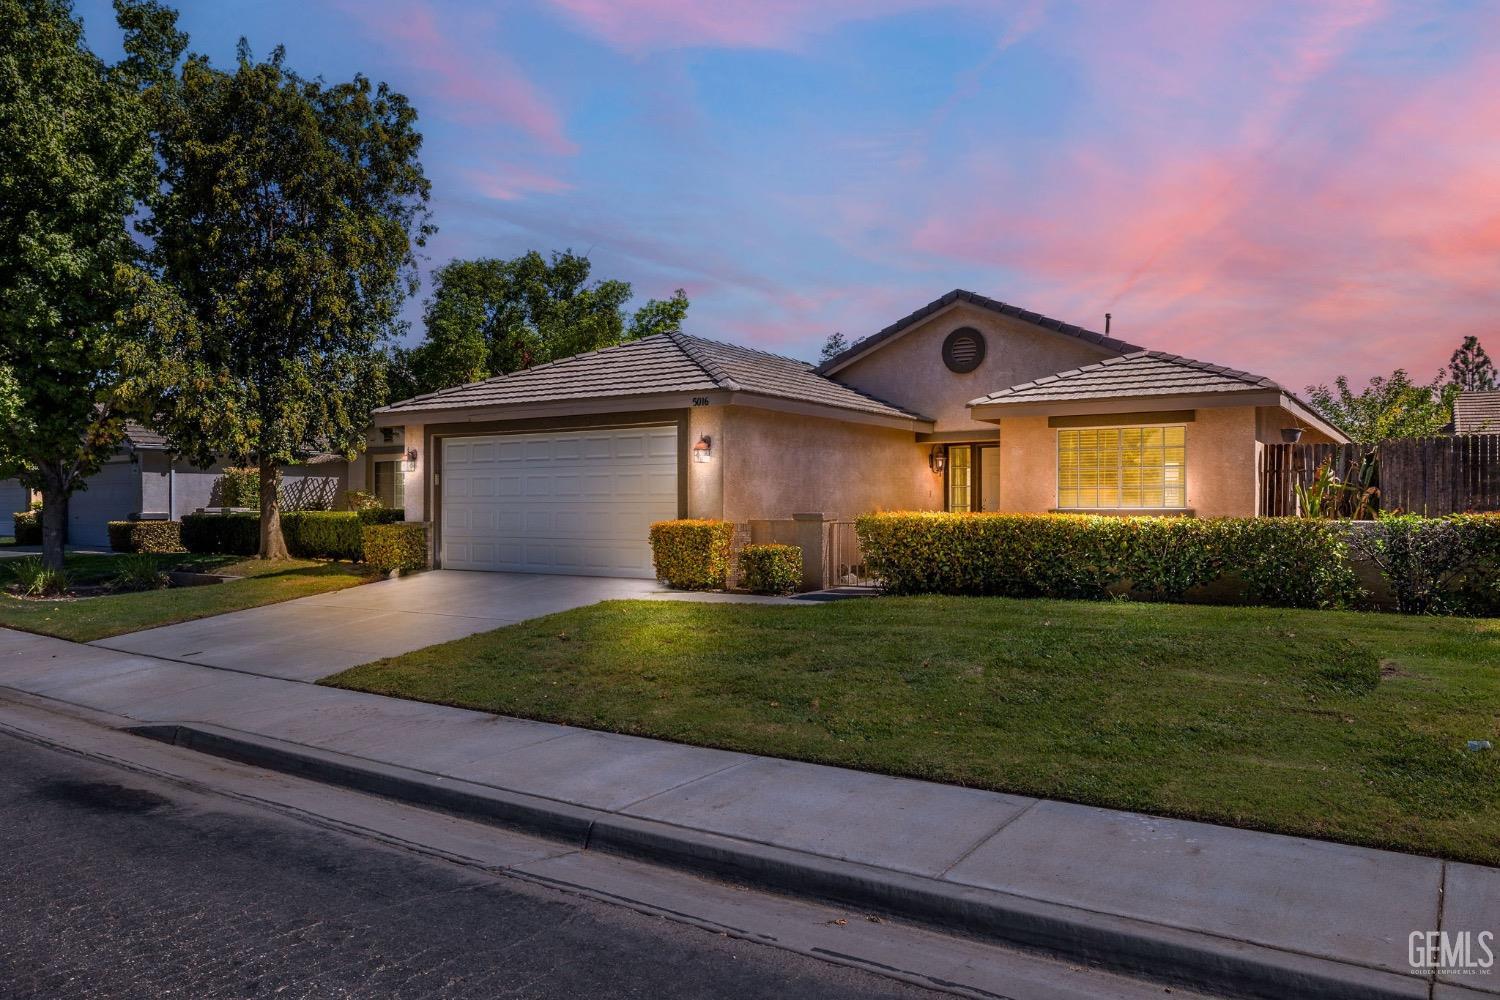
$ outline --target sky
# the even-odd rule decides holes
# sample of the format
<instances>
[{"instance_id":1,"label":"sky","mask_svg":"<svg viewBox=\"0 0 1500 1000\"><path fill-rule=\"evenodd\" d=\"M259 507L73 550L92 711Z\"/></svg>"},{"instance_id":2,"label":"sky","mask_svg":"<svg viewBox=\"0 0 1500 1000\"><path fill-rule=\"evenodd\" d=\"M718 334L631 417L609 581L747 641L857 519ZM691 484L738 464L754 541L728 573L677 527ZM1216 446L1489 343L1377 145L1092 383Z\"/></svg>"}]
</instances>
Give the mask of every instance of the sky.
<instances>
[{"instance_id":1,"label":"sky","mask_svg":"<svg viewBox=\"0 0 1500 1000\"><path fill-rule=\"evenodd\" d=\"M1133 343L1272 376L1295 390L1345 373L1357 382L1399 366L1430 378L1470 333L1500 355L1500 10L1497 2L1109 2L877 0L199 0L179 4L192 48L227 66L242 35L260 55L283 43L292 69L336 81L361 72L408 95L419 111L437 235L426 248L425 268L453 259L569 249L591 256L597 276L630 280L641 301L684 288L692 301L686 331L811 360L828 333L865 337L958 286L1098 331L1110 311L1115 335ZM78 0L90 42L108 58L119 48L107 0ZM407 311L417 337L423 290Z\"/></svg>"}]
</instances>

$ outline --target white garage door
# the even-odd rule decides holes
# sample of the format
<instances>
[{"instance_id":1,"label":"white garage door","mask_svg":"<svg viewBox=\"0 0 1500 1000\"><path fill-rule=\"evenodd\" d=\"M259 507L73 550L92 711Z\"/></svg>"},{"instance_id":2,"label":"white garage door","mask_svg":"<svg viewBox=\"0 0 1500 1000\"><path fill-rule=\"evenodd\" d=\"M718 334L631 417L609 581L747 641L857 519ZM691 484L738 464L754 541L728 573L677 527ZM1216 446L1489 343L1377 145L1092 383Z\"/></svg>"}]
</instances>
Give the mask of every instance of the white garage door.
<instances>
[{"instance_id":1,"label":"white garage door","mask_svg":"<svg viewBox=\"0 0 1500 1000\"><path fill-rule=\"evenodd\" d=\"M677 517L677 431L674 426L450 438L443 442L441 564L446 568L652 578L653 572L648 536L650 523Z\"/></svg>"},{"instance_id":2,"label":"white garage door","mask_svg":"<svg viewBox=\"0 0 1500 1000\"><path fill-rule=\"evenodd\" d=\"M85 489L72 493L68 506L68 541L71 545L98 548L109 548L107 524L110 520L124 520L139 512L141 503L139 466L128 461L114 461L105 464L98 473L87 480Z\"/></svg>"}]
</instances>

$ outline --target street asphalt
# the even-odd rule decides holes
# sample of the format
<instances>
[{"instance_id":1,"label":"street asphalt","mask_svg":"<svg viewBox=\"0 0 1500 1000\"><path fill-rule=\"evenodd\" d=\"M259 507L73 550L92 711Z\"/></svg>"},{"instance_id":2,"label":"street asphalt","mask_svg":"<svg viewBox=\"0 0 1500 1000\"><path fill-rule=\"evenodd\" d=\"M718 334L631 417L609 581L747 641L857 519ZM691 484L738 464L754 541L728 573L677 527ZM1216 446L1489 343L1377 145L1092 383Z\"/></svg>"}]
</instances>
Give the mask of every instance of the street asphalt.
<instances>
[{"instance_id":1,"label":"street asphalt","mask_svg":"<svg viewBox=\"0 0 1500 1000\"><path fill-rule=\"evenodd\" d=\"M300 822L277 814L0 735L0 994L8 998L250 998L439 997L862 998L931 996L935 994L873 975L529 884L501 879Z\"/></svg>"}]
</instances>

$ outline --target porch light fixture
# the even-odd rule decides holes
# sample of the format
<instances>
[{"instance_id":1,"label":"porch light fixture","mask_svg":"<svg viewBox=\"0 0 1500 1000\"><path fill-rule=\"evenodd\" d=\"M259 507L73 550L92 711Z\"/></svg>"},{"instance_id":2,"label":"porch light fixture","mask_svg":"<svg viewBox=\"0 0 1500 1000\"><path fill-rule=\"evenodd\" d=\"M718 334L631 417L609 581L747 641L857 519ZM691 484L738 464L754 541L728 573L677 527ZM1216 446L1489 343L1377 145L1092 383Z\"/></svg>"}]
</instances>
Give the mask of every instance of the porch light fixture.
<instances>
[{"instance_id":1,"label":"porch light fixture","mask_svg":"<svg viewBox=\"0 0 1500 1000\"><path fill-rule=\"evenodd\" d=\"M946 446L938 444L932 447L929 454L929 464L930 468L933 473L943 473L946 462Z\"/></svg>"},{"instance_id":2,"label":"porch light fixture","mask_svg":"<svg viewBox=\"0 0 1500 1000\"><path fill-rule=\"evenodd\" d=\"M405 457L405 463L406 471L413 472L417 470L418 456L418 450L414 448L407 451Z\"/></svg>"},{"instance_id":3,"label":"porch light fixture","mask_svg":"<svg viewBox=\"0 0 1500 1000\"><path fill-rule=\"evenodd\" d=\"M712 448L712 438L708 435L703 435L691 448L693 460L698 463L706 463L710 461L713 453Z\"/></svg>"}]
</instances>

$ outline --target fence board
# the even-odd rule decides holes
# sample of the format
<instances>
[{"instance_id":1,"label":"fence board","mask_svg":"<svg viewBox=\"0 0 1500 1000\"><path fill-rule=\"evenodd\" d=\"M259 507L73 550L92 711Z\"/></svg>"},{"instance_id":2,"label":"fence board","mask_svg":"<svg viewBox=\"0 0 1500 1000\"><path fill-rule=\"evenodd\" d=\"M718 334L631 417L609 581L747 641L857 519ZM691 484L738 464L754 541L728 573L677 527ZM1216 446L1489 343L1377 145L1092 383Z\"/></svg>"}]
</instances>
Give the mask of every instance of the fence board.
<instances>
[{"instance_id":1,"label":"fence board","mask_svg":"<svg viewBox=\"0 0 1500 1000\"><path fill-rule=\"evenodd\" d=\"M1388 511L1399 510L1435 515L1467 512L1500 511L1500 433L1385 441L1373 447L1380 507ZM1342 480L1356 474L1367 449L1357 445L1299 444L1266 444L1263 451L1260 512L1267 516L1289 516L1297 514L1296 485L1310 485L1320 465L1329 460Z\"/></svg>"}]
</instances>

